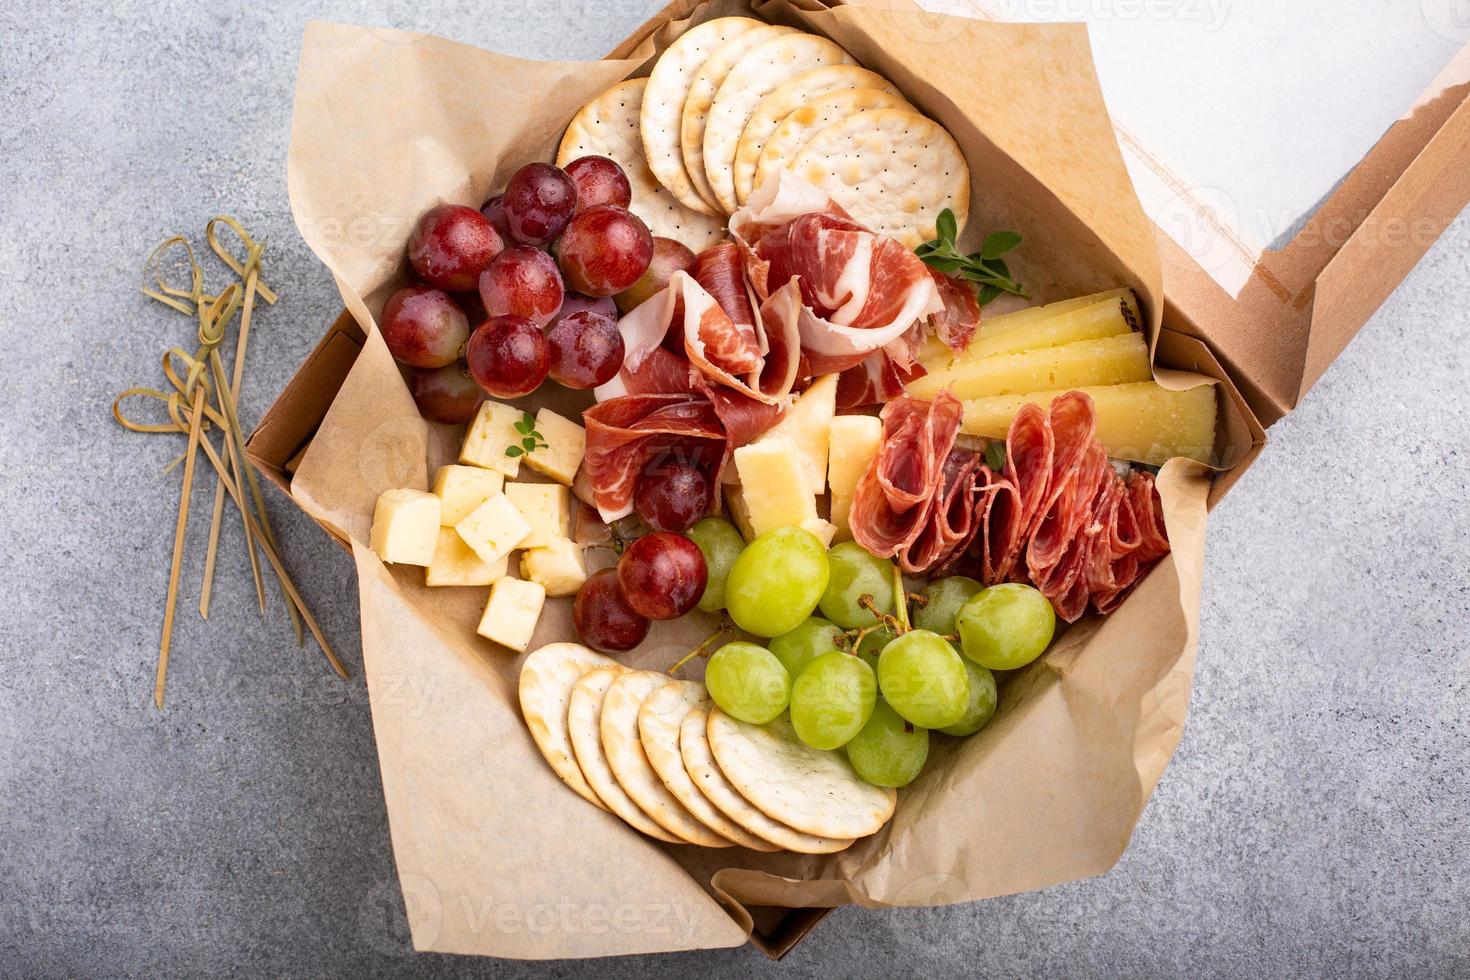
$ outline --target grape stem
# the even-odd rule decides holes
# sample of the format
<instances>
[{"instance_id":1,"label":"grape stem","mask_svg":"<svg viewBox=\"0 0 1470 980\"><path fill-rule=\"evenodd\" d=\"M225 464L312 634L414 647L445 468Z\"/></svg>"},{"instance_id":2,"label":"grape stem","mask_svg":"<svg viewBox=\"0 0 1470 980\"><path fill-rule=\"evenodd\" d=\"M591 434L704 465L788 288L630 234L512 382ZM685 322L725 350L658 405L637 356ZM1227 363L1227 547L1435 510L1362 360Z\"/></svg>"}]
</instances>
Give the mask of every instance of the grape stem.
<instances>
[{"instance_id":1,"label":"grape stem","mask_svg":"<svg viewBox=\"0 0 1470 980\"><path fill-rule=\"evenodd\" d=\"M859 597L858 604L869 611L880 621L881 625L890 629L897 635L902 635L910 630L906 614L902 619L892 615L884 613L879 609L873 596L865 593ZM879 627L876 626L866 628L865 632ZM861 634L857 642L861 642Z\"/></svg>"},{"instance_id":2,"label":"grape stem","mask_svg":"<svg viewBox=\"0 0 1470 980\"><path fill-rule=\"evenodd\" d=\"M726 614L716 629L682 658L668 669L667 673L674 674L690 661L695 658L708 656L711 646L732 629L733 623Z\"/></svg>"},{"instance_id":3,"label":"grape stem","mask_svg":"<svg viewBox=\"0 0 1470 980\"><path fill-rule=\"evenodd\" d=\"M929 602L929 597L921 593L907 592L905 595L908 601L915 603L921 607L926 607Z\"/></svg>"},{"instance_id":4,"label":"grape stem","mask_svg":"<svg viewBox=\"0 0 1470 980\"><path fill-rule=\"evenodd\" d=\"M897 564L892 564L891 568L893 591L896 599L895 603L898 623L897 635L902 635L911 629L908 612L907 594L905 589L901 570Z\"/></svg>"}]
</instances>

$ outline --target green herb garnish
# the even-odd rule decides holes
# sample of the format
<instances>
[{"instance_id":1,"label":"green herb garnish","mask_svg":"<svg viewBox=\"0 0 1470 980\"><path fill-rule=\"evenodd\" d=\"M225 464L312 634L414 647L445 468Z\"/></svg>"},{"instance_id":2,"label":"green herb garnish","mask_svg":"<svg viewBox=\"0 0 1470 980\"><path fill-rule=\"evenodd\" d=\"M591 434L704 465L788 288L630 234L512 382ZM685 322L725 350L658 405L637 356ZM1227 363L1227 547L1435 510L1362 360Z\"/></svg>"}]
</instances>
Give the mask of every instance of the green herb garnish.
<instances>
[{"instance_id":1,"label":"green herb garnish","mask_svg":"<svg viewBox=\"0 0 1470 980\"><path fill-rule=\"evenodd\" d=\"M1005 465L1006 453L1005 442L997 440L992 442L987 446L984 456L986 466L993 472L998 473L1002 471Z\"/></svg>"},{"instance_id":2,"label":"green herb garnish","mask_svg":"<svg viewBox=\"0 0 1470 980\"><path fill-rule=\"evenodd\" d=\"M549 445L535 427L535 418L528 412L523 412L522 418L514 424L514 428L522 437L519 445L508 446L505 451L505 455L510 458L516 458L534 451L539 448L549 448Z\"/></svg>"},{"instance_id":3,"label":"green herb garnish","mask_svg":"<svg viewBox=\"0 0 1470 980\"><path fill-rule=\"evenodd\" d=\"M956 246L957 220L952 210L947 208L940 213L936 223L937 238L918 246L914 253L927 264L947 274L956 276L975 285L978 290L978 303L983 306L1006 293L1028 298L1021 284L1010 277L1007 265L1001 257L1019 245L1022 237L1014 232L1002 231L993 233L986 238L979 252L966 255Z\"/></svg>"}]
</instances>

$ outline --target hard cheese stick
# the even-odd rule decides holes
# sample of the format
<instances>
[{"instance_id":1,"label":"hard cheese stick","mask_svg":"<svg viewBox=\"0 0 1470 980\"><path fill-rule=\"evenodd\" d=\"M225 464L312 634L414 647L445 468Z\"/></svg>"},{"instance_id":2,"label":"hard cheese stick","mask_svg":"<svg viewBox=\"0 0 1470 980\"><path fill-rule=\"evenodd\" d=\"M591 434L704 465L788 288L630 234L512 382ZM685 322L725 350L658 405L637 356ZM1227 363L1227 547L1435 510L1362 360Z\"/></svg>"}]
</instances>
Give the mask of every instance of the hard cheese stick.
<instances>
[{"instance_id":1,"label":"hard cheese stick","mask_svg":"<svg viewBox=\"0 0 1470 980\"><path fill-rule=\"evenodd\" d=\"M1111 457L1159 465L1178 455L1208 463L1215 443L1216 409L1216 387L1210 383L1183 391L1171 391L1149 381L1109 386L1087 386L1069 390L1079 390L1092 397L1096 410L1096 437ZM994 438L1005 438L1012 420L1023 405L1031 402L1046 407L1065 390L1051 390L1018 395L1003 395L964 401L963 433Z\"/></svg>"},{"instance_id":2,"label":"hard cheese stick","mask_svg":"<svg viewBox=\"0 0 1470 980\"><path fill-rule=\"evenodd\" d=\"M1141 333L1126 334L956 363L911 382L906 389L914 398L931 399L944 388L949 388L961 400L1008 394L1023 394L1027 392L1147 381L1152 377L1146 345Z\"/></svg>"}]
</instances>

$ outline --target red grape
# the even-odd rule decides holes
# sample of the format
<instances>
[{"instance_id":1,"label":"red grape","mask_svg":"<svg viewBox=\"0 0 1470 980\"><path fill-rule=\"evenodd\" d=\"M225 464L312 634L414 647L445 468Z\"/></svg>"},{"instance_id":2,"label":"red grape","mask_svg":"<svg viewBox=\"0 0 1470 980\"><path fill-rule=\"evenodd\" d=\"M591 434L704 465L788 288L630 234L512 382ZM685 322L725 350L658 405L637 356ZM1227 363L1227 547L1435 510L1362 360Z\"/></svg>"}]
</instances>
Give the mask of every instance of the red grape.
<instances>
[{"instance_id":1,"label":"red grape","mask_svg":"<svg viewBox=\"0 0 1470 980\"><path fill-rule=\"evenodd\" d=\"M577 192L577 211L600 204L611 204L626 208L631 202L631 185L622 167L606 156L588 155L573 160L565 167L565 171L575 184Z\"/></svg>"},{"instance_id":2,"label":"red grape","mask_svg":"<svg viewBox=\"0 0 1470 980\"><path fill-rule=\"evenodd\" d=\"M673 239L655 236L650 264L646 270L633 284L615 297L616 305L622 312L627 313L666 287L674 271L688 272L695 266L696 256L687 246Z\"/></svg>"},{"instance_id":3,"label":"red grape","mask_svg":"<svg viewBox=\"0 0 1470 980\"><path fill-rule=\"evenodd\" d=\"M467 345L467 365L472 378L488 393L499 398L514 398L528 394L536 389L547 376L550 362L549 344L539 328L527 318L511 315L491 317L476 328Z\"/></svg>"},{"instance_id":4,"label":"red grape","mask_svg":"<svg viewBox=\"0 0 1470 980\"><path fill-rule=\"evenodd\" d=\"M553 318L550 325L554 326L559 319L572 313L586 310L602 314L616 321L619 315L616 304L611 297L589 297L567 288L561 307Z\"/></svg>"},{"instance_id":5,"label":"red grape","mask_svg":"<svg viewBox=\"0 0 1470 980\"><path fill-rule=\"evenodd\" d=\"M410 238L408 249L410 262L419 277L435 287L450 291L475 290L480 274L503 248L505 244L489 220L475 209L464 206L446 204L431 209L420 218Z\"/></svg>"},{"instance_id":6,"label":"red grape","mask_svg":"<svg viewBox=\"0 0 1470 980\"><path fill-rule=\"evenodd\" d=\"M636 511L650 527L660 531L683 532L709 511L711 499L709 478L703 470L686 462L678 461L655 466L642 473L636 483L634 501Z\"/></svg>"},{"instance_id":7,"label":"red grape","mask_svg":"<svg viewBox=\"0 0 1470 980\"><path fill-rule=\"evenodd\" d=\"M625 209L612 205L597 205L576 214L561 237L557 249L563 275L571 287L590 296L610 296L632 286L650 265L653 251L652 235L642 221Z\"/></svg>"},{"instance_id":8,"label":"red grape","mask_svg":"<svg viewBox=\"0 0 1470 980\"><path fill-rule=\"evenodd\" d=\"M488 317L477 288L471 291L452 293L451 297L464 313L469 324L478 324Z\"/></svg>"},{"instance_id":9,"label":"red grape","mask_svg":"<svg viewBox=\"0 0 1470 980\"><path fill-rule=\"evenodd\" d=\"M455 424L463 423L473 417L484 397L484 393L469 373L463 361L435 369L414 369L411 378L411 392L421 414L432 421Z\"/></svg>"},{"instance_id":10,"label":"red grape","mask_svg":"<svg viewBox=\"0 0 1470 980\"><path fill-rule=\"evenodd\" d=\"M504 194L497 194L486 201L481 207L480 211L491 223L504 242L511 243L512 239L505 213L503 200Z\"/></svg>"},{"instance_id":11,"label":"red grape","mask_svg":"<svg viewBox=\"0 0 1470 980\"><path fill-rule=\"evenodd\" d=\"M512 239L524 245L543 246L556 239L566 227L573 214L577 201L577 186L565 172L547 163L533 162L518 169L511 177L502 196L502 206Z\"/></svg>"},{"instance_id":12,"label":"red grape","mask_svg":"<svg viewBox=\"0 0 1470 980\"><path fill-rule=\"evenodd\" d=\"M381 334L393 357L404 364L421 368L436 368L452 364L458 359L469 334L468 322L462 309L444 291L423 285L409 285L400 289L390 296L379 319Z\"/></svg>"},{"instance_id":13,"label":"red grape","mask_svg":"<svg viewBox=\"0 0 1470 980\"><path fill-rule=\"evenodd\" d=\"M601 313L586 310L559 316L546 332L551 362L549 373L552 379L566 387L576 389L593 388L610 380L621 367L625 352L623 339L614 321Z\"/></svg>"},{"instance_id":14,"label":"red grape","mask_svg":"<svg viewBox=\"0 0 1470 980\"><path fill-rule=\"evenodd\" d=\"M650 628L650 620L632 609L623 593L615 568L605 568L591 575L581 588L574 603L573 612L574 625L579 636L588 646L606 652L620 652L630 650L642 642Z\"/></svg>"},{"instance_id":15,"label":"red grape","mask_svg":"<svg viewBox=\"0 0 1470 980\"><path fill-rule=\"evenodd\" d=\"M681 534L658 531L637 539L625 549L616 567L618 580L625 598L634 611L651 619L674 619L694 608L706 588L708 571L703 554L694 542Z\"/></svg>"},{"instance_id":16,"label":"red grape","mask_svg":"<svg viewBox=\"0 0 1470 980\"><path fill-rule=\"evenodd\" d=\"M555 262L545 251L518 244L504 250L479 277L479 292L487 314L491 316L514 315L530 319L538 326L544 326L561 308L564 295L562 281Z\"/></svg>"}]
</instances>

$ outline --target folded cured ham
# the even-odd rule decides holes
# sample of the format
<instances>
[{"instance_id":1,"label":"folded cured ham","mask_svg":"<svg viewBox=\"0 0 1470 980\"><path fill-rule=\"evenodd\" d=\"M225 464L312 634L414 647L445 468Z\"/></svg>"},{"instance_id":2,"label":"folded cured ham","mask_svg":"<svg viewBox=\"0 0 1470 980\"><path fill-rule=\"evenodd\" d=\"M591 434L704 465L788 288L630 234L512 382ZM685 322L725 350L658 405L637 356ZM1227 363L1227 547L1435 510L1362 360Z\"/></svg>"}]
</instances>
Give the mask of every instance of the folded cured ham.
<instances>
[{"instance_id":1,"label":"folded cured ham","mask_svg":"<svg viewBox=\"0 0 1470 980\"><path fill-rule=\"evenodd\" d=\"M1064 621L1076 621L1090 606L1103 614L1111 611L1170 547L1152 474L1139 470L1117 473L1094 436L1095 414L1090 397L1074 391L1054 401L1049 410L1026 405L1009 427L1005 471L996 474L975 454L953 448L962 408L945 390L930 403L901 396L883 409L883 439L878 454L858 485L849 519L855 539L873 554L894 557L907 573L921 573L963 566L988 585L1006 581L1028 581L1046 595Z\"/></svg>"}]
</instances>

